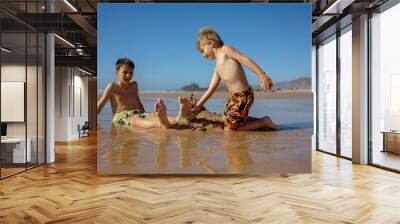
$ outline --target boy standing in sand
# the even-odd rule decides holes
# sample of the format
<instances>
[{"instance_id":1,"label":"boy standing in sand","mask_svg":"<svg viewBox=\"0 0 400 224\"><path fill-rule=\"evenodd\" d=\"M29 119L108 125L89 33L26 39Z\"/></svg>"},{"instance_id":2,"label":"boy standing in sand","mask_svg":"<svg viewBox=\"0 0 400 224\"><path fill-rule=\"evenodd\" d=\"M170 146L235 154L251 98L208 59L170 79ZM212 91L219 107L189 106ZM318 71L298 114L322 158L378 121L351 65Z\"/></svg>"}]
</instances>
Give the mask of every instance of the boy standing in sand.
<instances>
[{"instance_id":1,"label":"boy standing in sand","mask_svg":"<svg viewBox=\"0 0 400 224\"><path fill-rule=\"evenodd\" d=\"M97 107L97 113L101 112L105 104L110 100L113 116L112 120L114 124L138 126L144 128L153 128L157 127L166 128L170 128L171 124L168 119L164 102L160 99L158 99L154 106L155 113L145 113L144 108L140 100L138 92L138 85L133 79L134 64L129 58L119 58L116 63L116 74L117 82L109 83L106 87L103 95L98 102Z\"/></svg>"},{"instance_id":2,"label":"boy standing in sand","mask_svg":"<svg viewBox=\"0 0 400 224\"><path fill-rule=\"evenodd\" d=\"M213 94L219 85L221 79L229 89L228 99L225 105L224 116L225 130L250 131L263 127L269 127L275 130L279 130L269 117L251 122L247 122L249 110L254 100L254 94L252 89L248 82L241 64L247 67L259 77L261 87L265 90L270 90L273 84L271 79L267 75L254 61L242 54L234 48L224 44L218 33L211 28L204 28L200 30L198 38L196 42L196 47L205 58L211 60L216 60L216 66L208 89L194 107L190 118L198 113L202 107Z\"/></svg>"}]
</instances>

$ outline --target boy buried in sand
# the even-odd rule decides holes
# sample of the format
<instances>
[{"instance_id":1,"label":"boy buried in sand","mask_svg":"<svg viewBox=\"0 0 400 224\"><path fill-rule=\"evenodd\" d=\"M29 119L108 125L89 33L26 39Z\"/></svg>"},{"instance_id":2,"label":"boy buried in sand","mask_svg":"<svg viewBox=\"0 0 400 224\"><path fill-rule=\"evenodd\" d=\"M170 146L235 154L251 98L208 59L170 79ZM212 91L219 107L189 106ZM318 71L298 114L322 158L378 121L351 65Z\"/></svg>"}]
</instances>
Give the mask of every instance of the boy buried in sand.
<instances>
[{"instance_id":1,"label":"boy buried in sand","mask_svg":"<svg viewBox=\"0 0 400 224\"><path fill-rule=\"evenodd\" d=\"M171 124L167 116L166 107L161 99L158 99L154 106L155 113L145 113L144 108L140 100L138 92L138 85L133 79L134 63L129 59L125 58L117 59L116 66L116 73L117 83L109 83L106 87L103 95L98 102L97 107L97 113L100 113L107 101L110 100L113 116L112 123L124 125L132 125L144 128L153 128L157 127L166 128L170 128Z\"/></svg>"},{"instance_id":2,"label":"boy buried in sand","mask_svg":"<svg viewBox=\"0 0 400 224\"><path fill-rule=\"evenodd\" d=\"M206 59L212 60L216 60L216 64L213 76L210 85L208 89L194 107L188 119L191 119L200 112L202 107L213 94L217 88L222 79L229 90L228 100L225 105L224 116L225 130L249 131L264 127L270 128L274 130L279 130L269 117L258 120L247 122L248 113L254 99L254 94L252 89L248 83L247 79L241 64L245 65L259 77L261 87L265 90L270 90L273 84L272 81L260 67L253 61L235 49L224 44L217 32L210 28L204 28L200 30L198 38L196 42L196 47Z\"/></svg>"}]
</instances>

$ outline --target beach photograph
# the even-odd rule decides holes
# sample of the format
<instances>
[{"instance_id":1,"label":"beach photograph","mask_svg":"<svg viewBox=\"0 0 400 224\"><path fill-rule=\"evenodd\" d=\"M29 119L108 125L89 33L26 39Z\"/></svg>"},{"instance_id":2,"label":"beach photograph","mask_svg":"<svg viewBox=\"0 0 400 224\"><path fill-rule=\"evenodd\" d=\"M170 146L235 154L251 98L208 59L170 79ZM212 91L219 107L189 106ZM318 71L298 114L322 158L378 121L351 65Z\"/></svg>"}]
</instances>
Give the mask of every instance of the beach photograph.
<instances>
[{"instance_id":1,"label":"beach photograph","mask_svg":"<svg viewBox=\"0 0 400 224\"><path fill-rule=\"evenodd\" d=\"M250 4L157 4L141 5L119 4L98 4L98 46L97 159L97 175L130 174L264 174L311 173L311 137L313 130L313 98L311 76L311 39L309 22L311 9L309 5L295 4L254 5Z\"/></svg>"}]
</instances>

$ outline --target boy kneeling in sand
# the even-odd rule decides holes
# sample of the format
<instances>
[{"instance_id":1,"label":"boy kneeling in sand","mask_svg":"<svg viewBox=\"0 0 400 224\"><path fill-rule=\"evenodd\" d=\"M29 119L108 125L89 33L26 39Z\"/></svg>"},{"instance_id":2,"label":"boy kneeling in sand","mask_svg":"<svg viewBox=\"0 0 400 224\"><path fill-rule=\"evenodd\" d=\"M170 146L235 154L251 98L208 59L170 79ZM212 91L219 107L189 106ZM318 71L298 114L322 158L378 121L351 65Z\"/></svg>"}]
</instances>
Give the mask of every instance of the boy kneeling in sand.
<instances>
[{"instance_id":1,"label":"boy kneeling in sand","mask_svg":"<svg viewBox=\"0 0 400 224\"><path fill-rule=\"evenodd\" d=\"M133 80L134 64L129 58L119 58L116 63L116 83L112 82L107 85L104 92L97 105L97 113L99 114L108 100L110 101L113 115L113 119L112 120L114 124L138 126L144 128L153 128L157 127L166 128L171 128L171 123L167 116L166 107L164 103L161 99L158 99L154 106L154 113L146 113L139 97L138 90L138 84Z\"/></svg>"},{"instance_id":2,"label":"boy kneeling in sand","mask_svg":"<svg viewBox=\"0 0 400 224\"><path fill-rule=\"evenodd\" d=\"M190 119L200 112L202 107L213 94L222 80L229 89L229 93L224 112L224 125L226 130L249 131L264 127L268 127L274 130L279 130L269 117L263 119L247 122L249 110L253 103L254 99L254 94L252 89L248 82L241 64L247 67L259 77L261 87L265 90L270 90L273 84L272 81L260 67L252 60L233 48L224 44L217 32L210 28L204 28L200 30L198 38L196 42L196 46L205 59L216 60L216 66L208 89L194 107L192 113L189 117Z\"/></svg>"}]
</instances>

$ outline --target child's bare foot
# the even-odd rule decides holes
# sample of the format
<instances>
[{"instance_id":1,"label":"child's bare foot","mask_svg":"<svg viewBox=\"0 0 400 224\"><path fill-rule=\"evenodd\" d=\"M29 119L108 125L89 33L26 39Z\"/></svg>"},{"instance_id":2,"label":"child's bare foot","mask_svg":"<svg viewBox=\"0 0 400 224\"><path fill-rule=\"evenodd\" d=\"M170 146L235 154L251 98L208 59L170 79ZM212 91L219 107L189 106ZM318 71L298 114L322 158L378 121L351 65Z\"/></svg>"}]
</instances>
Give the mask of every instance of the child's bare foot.
<instances>
[{"instance_id":1,"label":"child's bare foot","mask_svg":"<svg viewBox=\"0 0 400 224\"><path fill-rule=\"evenodd\" d=\"M278 127L272 120L269 116L265 116L267 117L263 117L262 119L265 123L266 127L267 127L275 131L279 131L279 128Z\"/></svg>"},{"instance_id":2,"label":"child's bare foot","mask_svg":"<svg viewBox=\"0 0 400 224\"><path fill-rule=\"evenodd\" d=\"M179 124L186 124L188 123L187 116L190 111L191 107L191 104L188 98L184 97L179 97L179 101L180 107L178 113L176 117L176 122Z\"/></svg>"},{"instance_id":3,"label":"child's bare foot","mask_svg":"<svg viewBox=\"0 0 400 224\"><path fill-rule=\"evenodd\" d=\"M157 101L155 105L155 113L156 115L159 119L161 127L165 128L167 129L171 127L171 124L168 119L166 111L167 109L162 99L157 99Z\"/></svg>"},{"instance_id":4,"label":"child's bare foot","mask_svg":"<svg viewBox=\"0 0 400 224\"><path fill-rule=\"evenodd\" d=\"M192 107L192 106L188 98L186 97L179 97L180 108L180 112L181 112L183 116L186 116L190 111Z\"/></svg>"}]
</instances>

